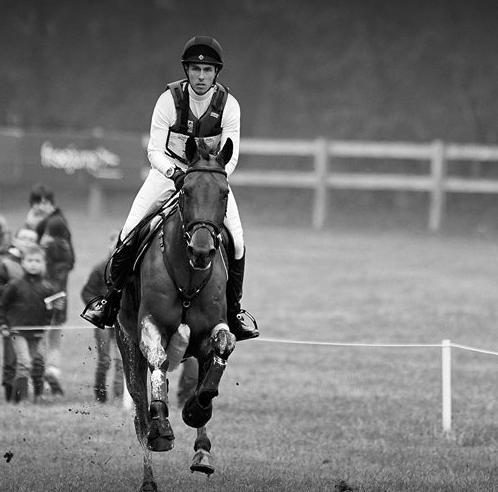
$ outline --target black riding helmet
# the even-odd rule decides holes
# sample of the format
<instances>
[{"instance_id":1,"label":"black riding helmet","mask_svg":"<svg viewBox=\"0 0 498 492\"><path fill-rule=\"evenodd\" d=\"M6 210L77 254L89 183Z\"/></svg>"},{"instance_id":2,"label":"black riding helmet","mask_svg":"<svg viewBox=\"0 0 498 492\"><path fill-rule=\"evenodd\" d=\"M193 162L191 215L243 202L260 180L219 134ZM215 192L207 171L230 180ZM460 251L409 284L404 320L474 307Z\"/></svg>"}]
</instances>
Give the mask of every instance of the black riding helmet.
<instances>
[{"instance_id":1,"label":"black riding helmet","mask_svg":"<svg viewBox=\"0 0 498 492\"><path fill-rule=\"evenodd\" d=\"M223 52L221 46L216 39L208 36L195 36L186 43L182 56L181 61L185 68L190 63L203 63L216 65L217 73L223 68Z\"/></svg>"}]
</instances>

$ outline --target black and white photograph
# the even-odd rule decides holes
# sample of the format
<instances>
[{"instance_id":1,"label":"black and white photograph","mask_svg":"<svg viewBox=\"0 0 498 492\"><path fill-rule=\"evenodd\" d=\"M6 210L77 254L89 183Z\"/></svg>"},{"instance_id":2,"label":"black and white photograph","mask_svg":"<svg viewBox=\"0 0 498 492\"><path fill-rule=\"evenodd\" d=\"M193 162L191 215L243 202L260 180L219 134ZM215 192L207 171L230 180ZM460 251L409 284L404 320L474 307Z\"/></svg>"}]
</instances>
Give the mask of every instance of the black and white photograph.
<instances>
[{"instance_id":1,"label":"black and white photograph","mask_svg":"<svg viewBox=\"0 0 498 492\"><path fill-rule=\"evenodd\" d=\"M498 185L498 3L488 0L0 0L0 492L498 492Z\"/></svg>"}]
</instances>

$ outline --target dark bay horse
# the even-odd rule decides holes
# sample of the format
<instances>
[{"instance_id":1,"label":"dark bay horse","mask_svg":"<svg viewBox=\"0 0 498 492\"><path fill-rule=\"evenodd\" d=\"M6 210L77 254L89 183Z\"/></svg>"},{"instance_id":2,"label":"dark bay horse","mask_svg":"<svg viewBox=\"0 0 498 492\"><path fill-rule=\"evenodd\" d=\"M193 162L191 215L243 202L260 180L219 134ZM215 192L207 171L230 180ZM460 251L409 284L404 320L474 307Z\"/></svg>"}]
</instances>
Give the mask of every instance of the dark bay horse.
<instances>
[{"instance_id":1,"label":"dark bay horse","mask_svg":"<svg viewBox=\"0 0 498 492\"><path fill-rule=\"evenodd\" d=\"M233 142L228 140L217 156L210 155L202 140L198 145L193 137L186 142L186 156L189 164L175 210L156 235L141 261L138 271L133 274L124 292L118 323L117 339L123 361L127 386L135 405L135 430L143 450L144 476L140 492L157 491L152 468L151 451L168 451L174 447L174 434L168 419L168 387L167 372L175 369L184 357L195 357L199 364L198 384L194 395L187 400L183 408L182 417L187 425L197 429L191 470L211 474L214 470L210 452L211 445L205 427L212 414L212 399L218 395L218 387L229 356L235 348L235 337L228 329L226 311L227 262L222 232L229 191L225 166L232 156ZM148 388L148 371L150 371L150 399Z\"/></svg>"}]
</instances>

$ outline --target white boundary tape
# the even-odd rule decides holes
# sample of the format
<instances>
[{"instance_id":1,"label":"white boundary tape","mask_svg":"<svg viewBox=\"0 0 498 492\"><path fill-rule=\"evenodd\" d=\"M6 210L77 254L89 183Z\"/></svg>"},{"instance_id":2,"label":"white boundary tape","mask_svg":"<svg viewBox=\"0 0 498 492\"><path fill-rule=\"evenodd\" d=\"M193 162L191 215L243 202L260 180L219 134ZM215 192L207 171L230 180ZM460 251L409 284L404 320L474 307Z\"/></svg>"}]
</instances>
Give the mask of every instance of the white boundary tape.
<instances>
[{"instance_id":1,"label":"white boundary tape","mask_svg":"<svg viewBox=\"0 0 498 492\"><path fill-rule=\"evenodd\" d=\"M455 348L476 353L498 356L498 352L453 343L448 339L443 340L442 343L381 343L339 342L330 342L264 338L258 338L253 341L261 343L273 343L301 345L346 347L389 348L441 348L442 374L442 425L443 431L446 435L450 435L452 422L452 401L451 378L451 348ZM90 325L60 325L58 326L23 326L13 328L13 331L44 330L52 330L56 329L69 330L80 330L97 329ZM131 398L126 390L123 403L126 409L130 409L133 405Z\"/></svg>"}]
</instances>

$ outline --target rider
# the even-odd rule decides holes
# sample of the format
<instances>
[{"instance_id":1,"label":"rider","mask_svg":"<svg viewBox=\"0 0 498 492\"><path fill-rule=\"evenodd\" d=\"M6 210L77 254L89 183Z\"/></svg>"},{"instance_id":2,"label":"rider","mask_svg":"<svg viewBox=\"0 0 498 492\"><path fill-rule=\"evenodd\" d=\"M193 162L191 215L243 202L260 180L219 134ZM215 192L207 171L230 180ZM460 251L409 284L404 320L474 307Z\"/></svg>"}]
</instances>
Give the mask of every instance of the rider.
<instances>
[{"instance_id":1,"label":"rider","mask_svg":"<svg viewBox=\"0 0 498 492\"><path fill-rule=\"evenodd\" d=\"M217 82L217 77L223 66L222 48L215 39L207 36L196 36L186 43L181 60L187 79L169 84L165 92L160 95L152 115L148 153L151 169L136 197L120 234L118 245L111 261L110 274L110 285L107 293L92 300L82 313L82 317L101 329L114 324L120 305L121 293L125 286L135 258L137 246L136 234L129 234L147 214L158 208L182 187L187 165L184 152L188 136L200 137L217 152L229 137L233 142L233 156L226 166L228 177L234 170L238 161L240 134L240 108L236 99L229 93L228 88ZM257 325L249 326L244 322L247 318L240 306L245 262L245 251L242 226L233 192L230 192L228 202L225 223L233 238L235 251L234 258L230 261L227 288L227 307L228 325L238 341L258 337Z\"/></svg>"}]
</instances>

